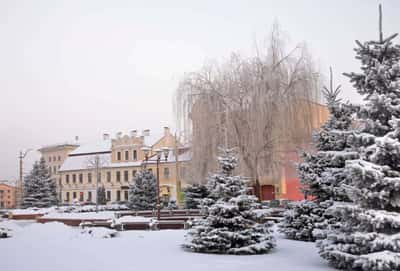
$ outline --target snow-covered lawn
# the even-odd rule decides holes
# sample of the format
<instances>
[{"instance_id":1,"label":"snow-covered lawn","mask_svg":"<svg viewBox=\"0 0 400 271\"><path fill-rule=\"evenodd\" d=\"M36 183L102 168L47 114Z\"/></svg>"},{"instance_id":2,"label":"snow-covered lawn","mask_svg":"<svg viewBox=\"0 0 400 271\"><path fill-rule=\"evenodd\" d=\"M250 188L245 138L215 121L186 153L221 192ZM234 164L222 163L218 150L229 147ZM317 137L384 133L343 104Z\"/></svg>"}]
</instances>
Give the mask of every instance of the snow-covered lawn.
<instances>
[{"instance_id":1,"label":"snow-covered lawn","mask_svg":"<svg viewBox=\"0 0 400 271\"><path fill-rule=\"evenodd\" d=\"M198 271L211 270L231 271L238 270L260 270L298 271L331 270L319 257L313 243L309 243L285 240L278 237L276 249L269 254L252 256L214 255L192 253L181 250L180 245L184 239L185 230L143 231L131 231L119 232L117 238L107 239L101 239L97 235L82 233L81 229L67 226L56 222L44 224L10 221L0 222L0 227L5 227L13 230L13 237L5 239L0 239L0 270L13 271L30 271L34 270L49 271L91 270L102 271L118 270L135 271L151 271L155 270L172 271L183 271L194 270Z\"/></svg>"}]
</instances>

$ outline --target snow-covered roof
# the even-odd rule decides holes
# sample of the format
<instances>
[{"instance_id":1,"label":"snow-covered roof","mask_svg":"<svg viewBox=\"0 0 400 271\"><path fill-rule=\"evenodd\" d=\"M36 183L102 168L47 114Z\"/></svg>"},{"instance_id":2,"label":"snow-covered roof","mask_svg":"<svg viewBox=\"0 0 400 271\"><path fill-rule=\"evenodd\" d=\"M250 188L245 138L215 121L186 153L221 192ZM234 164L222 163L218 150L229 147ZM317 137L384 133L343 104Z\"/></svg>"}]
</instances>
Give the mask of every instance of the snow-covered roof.
<instances>
[{"instance_id":1,"label":"snow-covered roof","mask_svg":"<svg viewBox=\"0 0 400 271\"><path fill-rule=\"evenodd\" d=\"M69 147L77 147L80 145L76 142L62 142L64 143L60 143L48 145L43 146L37 150L40 152L44 152L51 151L59 149L61 149Z\"/></svg>"},{"instance_id":2,"label":"snow-covered roof","mask_svg":"<svg viewBox=\"0 0 400 271\"><path fill-rule=\"evenodd\" d=\"M67 157L63 164L60 168L59 170L60 172L65 171L88 169L93 168L93 163L96 156L95 154L91 154L87 155L81 155L71 156ZM111 163L111 156L110 152L105 154L98 154L100 161L101 166L104 167L109 166Z\"/></svg>"},{"instance_id":3,"label":"snow-covered roof","mask_svg":"<svg viewBox=\"0 0 400 271\"><path fill-rule=\"evenodd\" d=\"M178 158L178 162L190 161L192 156L191 152L190 151L186 151L186 152L179 155ZM162 156L161 163L165 162L169 162L168 163L172 162L176 162L176 158L174 152L174 150L170 150L169 153L167 160L167 161L162 157L164 157L163 153ZM156 157L155 155L148 159L150 163L155 163L156 161Z\"/></svg>"},{"instance_id":4,"label":"snow-covered roof","mask_svg":"<svg viewBox=\"0 0 400 271\"><path fill-rule=\"evenodd\" d=\"M67 171L83 170L93 168L93 164L96 154L92 154L68 156L59 170L60 172ZM142 165L142 161L137 161L119 162L111 163L111 153L102 153L98 155L100 160L101 168L109 168L132 167L137 167ZM189 151L179 155L178 160L180 162L190 161L191 157L191 153ZM160 163L174 163L176 160L173 149L171 150L168 157L167 161L161 159ZM147 163L156 163L156 157L152 156Z\"/></svg>"},{"instance_id":5,"label":"snow-covered roof","mask_svg":"<svg viewBox=\"0 0 400 271\"><path fill-rule=\"evenodd\" d=\"M70 156L77 155L100 153L111 152L112 146L111 139L107 139L109 140L101 140L94 142L85 143L73 151L69 153Z\"/></svg>"}]
</instances>

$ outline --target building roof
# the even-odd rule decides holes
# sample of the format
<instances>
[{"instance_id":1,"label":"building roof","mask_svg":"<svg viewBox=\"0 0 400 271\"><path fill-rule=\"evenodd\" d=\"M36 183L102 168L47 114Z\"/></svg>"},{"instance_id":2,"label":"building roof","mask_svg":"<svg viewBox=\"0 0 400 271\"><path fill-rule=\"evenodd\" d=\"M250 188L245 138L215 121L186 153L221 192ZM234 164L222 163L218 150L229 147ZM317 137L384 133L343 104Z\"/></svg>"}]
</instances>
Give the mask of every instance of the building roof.
<instances>
[{"instance_id":1,"label":"building roof","mask_svg":"<svg viewBox=\"0 0 400 271\"><path fill-rule=\"evenodd\" d=\"M100 154L75 155L67 157L62 166L60 167L59 172L94 169L93 165L96 155L98 155L100 160L101 168L112 168L133 167L137 167L141 166L143 162L140 160L136 161L120 162L111 163L111 153L104 153ZM178 156L178 161L181 162L190 161L191 157L191 153L188 151ZM161 159L160 163L175 163L176 159L173 151L171 150L168 157L167 161ZM156 157L152 156L147 163L152 164L156 164Z\"/></svg>"},{"instance_id":2,"label":"building roof","mask_svg":"<svg viewBox=\"0 0 400 271\"><path fill-rule=\"evenodd\" d=\"M38 151L44 153L42 152L54 151L67 148L74 148L79 147L79 144L77 143L73 143L66 142L62 143L49 145L44 146L38 149Z\"/></svg>"},{"instance_id":3,"label":"building roof","mask_svg":"<svg viewBox=\"0 0 400 271\"><path fill-rule=\"evenodd\" d=\"M106 139L108 140L102 140L94 142L90 142L82 144L76 149L69 153L69 156L92 154L110 153L112 148L111 139Z\"/></svg>"},{"instance_id":4,"label":"building roof","mask_svg":"<svg viewBox=\"0 0 400 271\"><path fill-rule=\"evenodd\" d=\"M15 182L7 180L0 180L0 185L6 185L4 186L14 187L16 186Z\"/></svg>"}]
</instances>

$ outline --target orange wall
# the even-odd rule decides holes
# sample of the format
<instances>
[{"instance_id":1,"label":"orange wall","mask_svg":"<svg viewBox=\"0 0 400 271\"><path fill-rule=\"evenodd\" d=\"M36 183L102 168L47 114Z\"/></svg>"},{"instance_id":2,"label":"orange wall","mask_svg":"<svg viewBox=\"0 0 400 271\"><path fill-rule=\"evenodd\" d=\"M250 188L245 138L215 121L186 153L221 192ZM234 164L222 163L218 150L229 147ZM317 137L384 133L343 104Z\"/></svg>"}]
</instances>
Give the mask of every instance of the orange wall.
<instances>
[{"instance_id":1,"label":"orange wall","mask_svg":"<svg viewBox=\"0 0 400 271\"><path fill-rule=\"evenodd\" d=\"M15 187L4 184L0 184L0 208L15 208Z\"/></svg>"}]
</instances>

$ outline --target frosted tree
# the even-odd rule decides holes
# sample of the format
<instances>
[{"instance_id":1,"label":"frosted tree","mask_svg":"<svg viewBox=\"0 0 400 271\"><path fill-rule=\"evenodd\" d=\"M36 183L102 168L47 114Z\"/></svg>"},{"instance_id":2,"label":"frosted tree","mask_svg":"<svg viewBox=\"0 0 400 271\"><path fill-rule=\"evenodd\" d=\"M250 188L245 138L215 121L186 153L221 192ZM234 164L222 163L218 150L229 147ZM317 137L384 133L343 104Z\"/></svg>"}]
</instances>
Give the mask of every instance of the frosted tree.
<instances>
[{"instance_id":1,"label":"frosted tree","mask_svg":"<svg viewBox=\"0 0 400 271\"><path fill-rule=\"evenodd\" d=\"M51 175L45 162L44 158L41 158L39 162L35 162L31 171L26 177L24 183L24 192L22 204L23 208L34 207L39 207L39 208L52 206L57 205L58 201L57 196L57 190L55 180L51 178Z\"/></svg>"},{"instance_id":2,"label":"frosted tree","mask_svg":"<svg viewBox=\"0 0 400 271\"><path fill-rule=\"evenodd\" d=\"M185 195L184 202L186 210L187 209L198 209L200 204L201 200L207 197L208 195L208 190L206 186L202 184L194 184L186 187L184 191Z\"/></svg>"},{"instance_id":3,"label":"frosted tree","mask_svg":"<svg viewBox=\"0 0 400 271\"><path fill-rule=\"evenodd\" d=\"M205 219L200 219L194 222L194 227L188 232L186 242L182 248L195 252L229 254L259 254L269 252L275 245L275 240L270 231L269 224L259 224L256 220L257 215L255 209L261 208L255 196L248 195L249 188L244 178L240 176L233 176L232 173L237 164L237 160L233 153L232 149L222 150L222 154L218 159L221 170L220 174L214 174L209 178L208 185L210 192L209 202L213 202L208 208L208 214Z\"/></svg>"},{"instance_id":4,"label":"frosted tree","mask_svg":"<svg viewBox=\"0 0 400 271\"><path fill-rule=\"evenodd\" d=\"M133 182L130 186L129 191L129 195L128 206L135 210L150 210L155 208L156 206L157 189L156 180L155 176L148 170L145 169L138 172L134 177Z\"/></svg>"},{"instance_id":5,"label":"frosted tree","mask_svg":"<svg viewBox=\"0 0 400 271\"><path fill-rule=\"evenodd\" d=\"M106 191L104 186L102 185L103 186L99 186L97 190L97 200L98 204L105 205L107 202L106 195Z\"/></svg>"},{"instance_id":6,"label":"frosted tree","mask_svg":"<svg viewBox=\"0 0 400 271\"><path fill-rule=\"evenodd\" d=\"M287 238L291 239L307 241L315 241L315 239L323 239L326 234L326 228L328 224L334 224L336 219L325 211L337 201L349 201L343 186L348 181L345 169L345 161L358 158L358 153L352 150L349 140L352 130L352 117L356 107L346 103L342 103L338 96L340 93L340 86L333 88L332 70L330 73L330 88L324 87L323 93L326 99L330 115L329 119L313 137L316 150L314 153L303 153L303 162L298 165L298 173L303 187L303 191L309 199L296 203L291 204L289 209L285 214L284 218L280 226L280 231L284 233Z\"/></svg>"},{"instance_id":7,"label":"frosted tree","mask_svg":"<svg viewBox=\"0 0 400 271\"><path fill-rule=\"evenodd\" d=\"M341 223L328 232L327 240L321 248L320 255L337 268L349 270L381 271L400 270L400 124L400 46L392 42L397 34L384 39L380 30L380 37L378 41L356 42L358 46L355 50L357 57L361 62L361 73L354 73L346 74L357 90L365 99L365 104L360 107L357 120L362 125L352 139L352 143L357 147L361 158L347 162L346 167L350 171L349 176L352 182L347 188L349 196L354 204L339 204L332 207L332 213L342 219Z\"/></svg>"}]
</instances>

